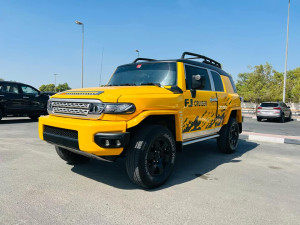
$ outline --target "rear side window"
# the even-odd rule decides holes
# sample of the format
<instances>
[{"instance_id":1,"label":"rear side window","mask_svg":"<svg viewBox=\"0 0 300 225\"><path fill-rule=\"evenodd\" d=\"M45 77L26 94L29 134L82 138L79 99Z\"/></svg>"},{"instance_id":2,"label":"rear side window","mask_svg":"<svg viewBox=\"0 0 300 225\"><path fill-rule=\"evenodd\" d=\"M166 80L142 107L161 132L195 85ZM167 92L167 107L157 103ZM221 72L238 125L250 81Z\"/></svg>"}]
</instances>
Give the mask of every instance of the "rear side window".
<instances>
[{"instance_id":1,"label":"rear side window","mask_svg":"<svg viewBox=\"0 0 300 225\"><path fill-rule=\"evenodd\" d=\"M202 90L206 90L210 91L211 89L210 79L209 78L207 69L205 69L197 67L186 65L185 66L186 80L186 84L187 90L189 90L191 89L192 77L194 75L204 75L205 77L205 85L204 89L200 89Z\"/></svg>"},{"instance_id":2,"label":"rear side window","mask_svg":"<svg viewBox=\"0 0 300 225\"><path fill-rule=\"evenodd\" d=\"M19 92L18 85L16 84L6 84L4 87L4 88L3 92L10 93L19 94Z\"/></svg>"},{"instance_id":3,"label":"rear side window","mask_svg":"<svg viewBox=\"0 0 300 225\"><path fill-rule=\"evenodd\" d=\"M264 107L278 107L278 103L261 103L261 105L259 106Z\"/></svg>"},{"instance_id":4,"label":"rear side window","mask_svg":"<svg viewBox=\"0 0 300 225\"><path fill-rule=\"evenodd\" d=\"M215 91L224 92L223 84L221 78L219 74L213 71L211 71L211 72L213 79L215 87Z\"/></svg>"}]
</instances>

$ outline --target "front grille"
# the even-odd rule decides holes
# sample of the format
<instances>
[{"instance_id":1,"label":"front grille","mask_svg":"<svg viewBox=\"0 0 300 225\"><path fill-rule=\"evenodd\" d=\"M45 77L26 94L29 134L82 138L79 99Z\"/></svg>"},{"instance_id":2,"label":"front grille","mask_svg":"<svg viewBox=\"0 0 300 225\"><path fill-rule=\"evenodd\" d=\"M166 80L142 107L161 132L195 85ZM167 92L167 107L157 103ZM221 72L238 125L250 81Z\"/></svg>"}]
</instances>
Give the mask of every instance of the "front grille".
<instances>
[{"instance_id":1,"label":"front grille","mask_svg":"<svg viewBox=\"0 0 300 225\"><path fill-rule=\"evenodd\" d=\"M87 108L86 110L80 109L65 108L57 107L53 107L53 112L56 113L67 114L80 115L87 116L89 111Z\"/></svg>"},{"instance_id":2,"label":"front grille","mask_svg":"<svg viewBox=\"0 0 300 225\"><path fill-rule=\"evenodd\" d=\"M45 125L44 128L44 132L50 134L56 135L64 137L66 137L74 139L78 139L78 131L66 129L58 128L50 126Z\"/></svg>"},{"instance_id":3,"label":"front grille","mask_svg":"<svg viewBox=\"0 0 300 225\"><path fill-rule=\"evenodd\" d=\"M52 101L51 104L53 112L56 113L68 114L79 115L87 116L89 112L90 103L74 102L68 102L56 101Z\"/></svg>"},{"instance_id":4,"label":"front grille","mask_svg":"<svg viewBox=\"0 0 300 225\"><path fill-rule=\"evenodd\" d=\"M81 117L98 119L101 115L105 107L105 103L104 105L100 100L92 99L65 99L51 98L48 103L48 113L51 114L64 115L72 117Z\"/></svg>"}]
</instances>

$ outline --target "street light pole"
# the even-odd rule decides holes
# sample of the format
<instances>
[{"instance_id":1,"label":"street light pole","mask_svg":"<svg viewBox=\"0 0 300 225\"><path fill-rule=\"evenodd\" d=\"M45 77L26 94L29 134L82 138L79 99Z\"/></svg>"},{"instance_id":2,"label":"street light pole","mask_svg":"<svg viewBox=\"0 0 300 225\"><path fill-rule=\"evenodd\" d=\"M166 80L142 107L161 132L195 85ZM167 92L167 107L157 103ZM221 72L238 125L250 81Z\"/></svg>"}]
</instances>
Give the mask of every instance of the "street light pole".
<instances>
[{"instance_id":1,"label":"street light pole","mask_svg":"<svg viewBox=\"0 0 300 225\"><path fill-rule=\"evenodd\" d=\"M55 93L56 91L56 76L59 74L54 74L55 80Z\"/></svg>"},{"instance_id":2,"label":"street light pole","mask_svg":"<svg viewBox=\"0 0 300 225\"><path fill-rule=\"evenodd\" d=\"M138 56L139 59L139 50L134 50L137 52Z\"/></svg>"},{"instance_id":3,"label":"street light pole","mask_svg":"<svg viewBox=\"0 0 300 225\"><path fill-rule=\"evenodd\" d=\"M81 86L83 89L83 74L84 62L83 64L84 60L84 24L81 22L76 20L75 23L82 26L82 67L81 82Z\"/></svg>"},{"instance_id":4,"label":"street light pole","mask_svg":"<svg viewBox=\"0 0 300 225\"><path fill-rule=\"evenodd\" d=\"M287 27L287 32L286 47L285 63L284 79L283 95L283 102L285 102L286 94L286 84L287 70L287 66L288 50L288 45L289 29L289 22L290 6L290 0L289 0L288 7L288 12Z\"/></svg>"}]
</instances>

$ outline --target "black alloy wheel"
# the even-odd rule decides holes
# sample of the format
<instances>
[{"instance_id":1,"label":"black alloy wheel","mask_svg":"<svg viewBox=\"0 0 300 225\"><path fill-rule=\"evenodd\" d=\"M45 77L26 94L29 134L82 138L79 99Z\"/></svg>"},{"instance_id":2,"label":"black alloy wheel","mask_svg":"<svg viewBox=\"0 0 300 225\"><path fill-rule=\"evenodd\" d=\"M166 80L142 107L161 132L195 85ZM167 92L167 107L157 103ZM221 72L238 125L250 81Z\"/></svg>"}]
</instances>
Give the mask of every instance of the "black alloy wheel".
<instances>
[{"instance_id":1,"label":"black alloy wheel","mask_svg":"<svg viewBox=\"0 0 300 225\"><path fill-rule=\"evenodd\" d=\"M172 146L170 142L167 138L163 137L160 137L156 138L151 146L147 155L147 166L149 171L152 176L157 176L161 175L167 170L169 170L172 165L171 162L172 150Z\"/></svg>"},{"instance_id":2,"label":"black alloy wheel","mask_svg":"<svg viewBox=\"0 0 300 225\"><path fill-rule=\"evenodd\" d=\"M239 140L239 127L238 123L235 118L231 117L226 125L224 125L221 129L219 133L220 136L217 138L217 142L219 150L224 153L228 153L227 154L235 152L237 148Z\"/></svg>"},{"instance_id":3,"label":"black alloy wheel","mask_svg":"<svg viewBox=\"0 0 300 225\"><path fill-rule=\"evenodd\" d=\"M154 188L159 186L163 184L167 180L171 173L175 162L176 154L176 143L173 136L172 132L167 128L163 126L159 125L146 125L135 132L132 139L127 153L126 160L126 170L128 175L132 182L144 188Z\"/></svg>"},{"instance_id":4,"label":"black alloy wheel","mask_svg":"<svg viewBox=\"0 0 300 225\"><path fill-rule=\"evenodd\" d=\"M237 146L239 138L239 130L238 125L237 123L233 123L230 128L229 136L229 140L230 146L232 149L235 149Z\"/></svg>"}]
</instances>

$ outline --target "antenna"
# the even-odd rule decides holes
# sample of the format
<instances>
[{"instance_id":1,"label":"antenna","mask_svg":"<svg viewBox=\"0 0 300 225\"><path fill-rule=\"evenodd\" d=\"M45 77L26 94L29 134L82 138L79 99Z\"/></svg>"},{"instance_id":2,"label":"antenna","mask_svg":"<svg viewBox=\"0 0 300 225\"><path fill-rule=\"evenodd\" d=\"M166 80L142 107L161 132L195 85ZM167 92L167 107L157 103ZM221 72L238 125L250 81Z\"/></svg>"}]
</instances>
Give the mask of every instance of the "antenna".
<instances>
[{"instance_id":1,"label":"antenna","mask_svg":"<svg viewBox=\"0 0 300 225\"><path fill-rule=\"evenodd\" d=\"M103 61L104 47L102 49L101 65L100 68L100 75L99 86L101 86L101 83L102 79L101 81L102 75L102 71Z\"/></svg>"}]
</instances>

